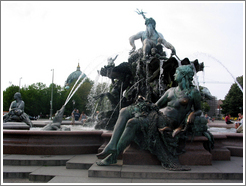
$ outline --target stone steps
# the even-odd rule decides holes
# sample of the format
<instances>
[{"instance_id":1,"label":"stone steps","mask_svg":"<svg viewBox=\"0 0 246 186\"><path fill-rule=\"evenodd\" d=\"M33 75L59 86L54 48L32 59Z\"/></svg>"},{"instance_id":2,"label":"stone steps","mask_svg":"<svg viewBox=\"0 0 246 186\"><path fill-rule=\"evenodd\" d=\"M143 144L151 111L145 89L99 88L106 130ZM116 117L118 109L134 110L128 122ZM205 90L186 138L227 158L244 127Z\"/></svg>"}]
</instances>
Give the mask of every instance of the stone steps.
<instances>
[{"instance_id":1,"label":"stone steps","mask_svg":"<svg viewBox=\"0 0 246 186\"><path fill-rule=\"evenodd\" d=\"M87 169L91 167L97 158L94 154L86 154L84 155L48 155L50 156L44 155L4 155L3 160L3 178L7 179L16 178L24 179L28 178L30 182L49 182L53 178L57 176L73 176L77 177L81 176L81 171L86 178L88 174Z\"/></svg>"},{"instance_id":2,"label":"stone steps","mask_svg":"<svg viewBox=\"0 0 246 186\"><path fill-rule=\"evenodd\" d=\"M3 158L3 182L11 183L10 180L13 180L13 182L23 180L23 184L27 182L27 178L29 182L56 183L191 183L189 182L198 183L213 183L217 182L228 183L243 183L243 157L231 157L231 161L213 161L211 166L190 166L192 170L190 171L170 171L164 170L160 165L122 165L122 160L118 160L118 163L110 166L97 166L95 162L97 158L95 154L76 155L55 155L51 156L25 155L7 155L5 154Z\"/></svg>"},{"instance_id":3,"label":"stone steps","mask_svg":"<svg viewBox=\"0 0 246 186\"><path fill-rule=\"evenodd\" d=\"M74 155L22 155L15 154L11 155L5 155L3 159L3 165L22 166L66 166L66 163L74 157Z\"/></svg>"},{"instance_id":4,"label":"stone steps","mask_svg":"<svg viewBox=\"0 0 246 186\"><path fill-rule=\"evenodd\" d=\"M94 164L88 171L88 176L91 177L125 178L142 179L188 179L192 180L201 179L220 179L226 180L231 179L243 179L243 162L242 158L232 157L230 161L213 161L212 166L190 166L192 171L169 171L164 169L158 165L123 165L119 163L109 166L105 167L101 167ZM238 160L241 159L241 161Z\"/></svg>"}]
</instances>

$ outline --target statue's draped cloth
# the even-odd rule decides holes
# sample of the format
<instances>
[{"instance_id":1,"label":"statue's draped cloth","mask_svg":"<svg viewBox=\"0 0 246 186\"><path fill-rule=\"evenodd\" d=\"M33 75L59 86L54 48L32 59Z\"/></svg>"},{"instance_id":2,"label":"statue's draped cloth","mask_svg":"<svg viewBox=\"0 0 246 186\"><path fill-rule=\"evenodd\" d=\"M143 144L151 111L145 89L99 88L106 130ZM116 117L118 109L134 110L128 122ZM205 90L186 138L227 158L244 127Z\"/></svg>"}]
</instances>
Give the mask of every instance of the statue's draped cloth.
<instances>
[{"instance_id":1,"label":"statue's draped cloth","mask_svg":"<svg viewBox=\"0 0 246 186\"><path fill-rule=\"evenodd\" d=\"M183 151L179 147L179 143L178 139L181 139L176 137L172 138L170 133L166 132L163 133L159 132L158 128L162 128L172 123L171 119L167 117L160 112L158 106L146 100L140 100L134 104L129 107L129 110L134 118L138 119L140 127L135 136L134 142L143 150L149 150L152 154L156 155L161 162L163 167L169 169L174 169L179 166L177 155Z\"/></svg>"}]
</instances>

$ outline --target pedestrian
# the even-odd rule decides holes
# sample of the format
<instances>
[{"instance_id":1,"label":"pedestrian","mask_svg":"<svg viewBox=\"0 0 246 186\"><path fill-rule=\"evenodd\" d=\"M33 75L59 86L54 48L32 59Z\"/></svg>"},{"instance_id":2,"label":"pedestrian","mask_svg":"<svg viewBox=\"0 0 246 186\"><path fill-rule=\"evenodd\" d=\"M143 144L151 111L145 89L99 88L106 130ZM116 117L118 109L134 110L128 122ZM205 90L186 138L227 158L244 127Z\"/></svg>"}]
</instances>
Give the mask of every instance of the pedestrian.
<instances>
[{"instance_id":1,"label":"pedestrian","mask_svg":"<svg viewBox=\"0 0 246 186\"><path fill-rule=\"evenodd\" d=\"M235 126L236 129L241 125L243 124L243 114L242 116L240 112L238 115L240 114L240 120L238 121L236 121Z\"/></svg>"},{"instance_id":2,"label":"pedestrian","mask_svg":"<svg viewBox=\"0 0 246 186\"><path fill-rule=\"evenodd\" d=\"M231 115L227 113L225 119L226 124L233 124L233 123L230 119Z\"/></svg>"},{"instance_id":3,"label":"pedestrian","mask_svg":"<svg viewBox=\"0 0 246 186\"><path fill-rule=\"evenodd\" d=\"M83 125L87 119L87 117L85 113L84 112L83 110L81 116L81 121Z\"/></svg>"},{"instance_id":4,"label":"pedestrian","mask_svg":"<svg viewBox=\"0 0 246 186\"><path fill-rule=\"evenodd\" d=\"M75 114L77 109L75 108L72 112L71 114L72 118L72 123L70 124L74 125L75 121L74 112Z\"/></svg>"},{"instance_id":5,"label":"pedestrian","mask_svg":"<svg viewBox=\"0 0 246 186\"><path fill-rule=\"evenodd\" d=\"M210 122L210 118L207 113L206 115L205 113L205 118L208 122L209 124Z\"/></svg>"},{"instance_id":6,"label":"pedestrian","mask_svg":"<svg viewBox=\"0 0 246 186\"><path fill-rule=\"evenodd\" d=\"M80 119L81 115L82 114L80 114L78 109L76 109L76 112L74 114L75 121L79 121L81 118Z\"/></svg>"}]
</instances>

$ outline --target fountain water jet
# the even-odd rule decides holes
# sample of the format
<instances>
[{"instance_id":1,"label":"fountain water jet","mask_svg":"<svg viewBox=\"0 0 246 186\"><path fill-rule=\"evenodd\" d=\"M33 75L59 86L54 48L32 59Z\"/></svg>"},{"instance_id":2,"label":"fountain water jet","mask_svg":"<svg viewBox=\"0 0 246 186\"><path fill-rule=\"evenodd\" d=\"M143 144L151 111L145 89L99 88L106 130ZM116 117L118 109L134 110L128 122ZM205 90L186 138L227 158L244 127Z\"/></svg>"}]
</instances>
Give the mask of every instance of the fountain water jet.
<instances>
[{"instance_id":1,"label":"fountain water jet","mask_svg":"<svg viewBox=\"0 0 246 186\"><path fill-rule=\"evenodd\" d=\"M228 69L229 68L225 67L225 65L219 61L219 60L212 56L208 54L202 52L198 52L194 55L203 55L212 59L218 63L225 68L225 70L229 73L236 83L237 84L239 88L242 92L243 94L243 89L236 79Z\"/></svg>"}]
</instances>

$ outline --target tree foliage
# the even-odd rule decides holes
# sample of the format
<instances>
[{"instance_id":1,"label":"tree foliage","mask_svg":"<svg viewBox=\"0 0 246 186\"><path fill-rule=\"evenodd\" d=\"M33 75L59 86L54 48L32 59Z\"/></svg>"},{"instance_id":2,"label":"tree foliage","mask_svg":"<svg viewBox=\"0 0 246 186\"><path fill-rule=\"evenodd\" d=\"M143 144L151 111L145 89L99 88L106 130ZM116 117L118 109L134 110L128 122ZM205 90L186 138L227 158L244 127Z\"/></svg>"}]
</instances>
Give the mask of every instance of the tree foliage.
<instances>
[{"instance_id":1,"label":"tree foliage","mask_svg":"<svg viewBox=\"0 0 246 186\"><path fill-rule=\"evenodd\" d=\"M78 89L66 106L66 108L64 114L68 115L72 115L71 114L74 108L79 109L80 114L83 111L87 116L89 113L86 109L86 105L88 102L87 98L89 94L93 84L93 81L92 81L87 78L83 83ZM66 90L65 97L64 103L65 101L73 87L75 83L75 81L71 83L70 88ZM73 104L73 99L75 103L75 105L73 105ZM80 82L79 81L77 85L79 85ZM74 87L74 89L73 92L75 89ZM75 87L77 87L76 85Z\"/></svg>"},{"instance_id":2,"label":"tree foliage","mask_svg":"<svg viewBox=\"0 0 246 186\"><path fill-rule=\"evenodd\" d=\"M12 85L10 86L4 91L3 92L3 111L9 111L9 108L10 104L14 99L14 94L19 91L19 86L16 86Z\"/></svg>"},{"instance_id":3,"label":"tree foliage","mask_svg":"<svg viewBox=\"0 0 246 186\"><path fill-rule=\"evenodd\" d=\"M20 91L22 98L25 103L25 111L28 115L35 116L40 115L43 117L49 117L50 113L51 105L51 99L52 85L53 87L53 99L52 110L53 116L56 111L60 109L64 104L69 93L71 88L67 90L60 86L55 84L50 84L48 88L44 83L39 82L33 84L26 87L21 88ZM93 82L87 79L78 89L66 106L64 114L66 115L70 115L73 109L72 100L74 99L76 102L76 106L80 111L84 110L85 112L85 107L87 103L87 96L92 86ZM3 110L8 112L10 104L14 99L14 94L19 91L19 87L12 85L3 91Z\"/></svg>"},{"instance_id":4,"label":"tree foliage","mask_svg":"<svg viewBox=\"0 0 246 186\"><path fill-rule=\"evenodd\" d=\"M206 113L210 111L210 107L208 103L204 101L204 103L202 100L201 105L202 111L204 111Z\"/></svg>"},{"instance_id":5,"label":"tree foliage","mask_svg":"<svg viewBox=\"0 0 246 186\"><path fill-rule=\"evenodd\" d=\"M228 113L233 117L237 117L239 112L243 112L243 95L242 91L241 91L236 83L233 83L231 87L223 102L222 106L221 104L222 112L224 114ZM236 79L243 89L243 76L239 76L241 77L237 77Z\"/></svg>"}]
</instances>

